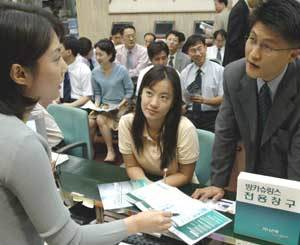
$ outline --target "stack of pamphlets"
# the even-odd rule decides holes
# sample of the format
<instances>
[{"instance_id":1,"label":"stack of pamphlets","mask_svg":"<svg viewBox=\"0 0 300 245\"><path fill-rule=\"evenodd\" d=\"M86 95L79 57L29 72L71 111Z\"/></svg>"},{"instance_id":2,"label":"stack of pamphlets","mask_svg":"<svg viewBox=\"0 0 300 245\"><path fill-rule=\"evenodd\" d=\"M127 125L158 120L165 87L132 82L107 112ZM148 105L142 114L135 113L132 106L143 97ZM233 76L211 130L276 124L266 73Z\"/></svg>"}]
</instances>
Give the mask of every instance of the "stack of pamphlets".
<instances>
[{"instance_id":1,"label":"stack of pamphlets","mask_svg":"<svg viewBox=\"0 0 300 245\"><path fill-rule=\"evenodd\" d=\"M113 182L115 183L100 184L99 183L98 188L103 206L105 210L109 210L122 209L130 207L134 206L133 205L127 201L126 194L136 189L144 186L148 184L147 183L146 180L130 180L132 181Z\"/></svg>"},{"instance_id":2,"label":"stack of pamphlets","mask_svg":"<svg viewBox=\"0 0 300 245\"><path fill-rule=\"evenodd\" d=\"M171 232L188 244L193 244L206 237L227 224L231 222L231 219L210 208L204 203L197 200L193 199L176 188L165 184L161 181L159 181L127 193L127 200L143 211L150 210L158 210L169 211L173 213L172 221L173 225L169 230Z\"/></svg>"}]
</instances>

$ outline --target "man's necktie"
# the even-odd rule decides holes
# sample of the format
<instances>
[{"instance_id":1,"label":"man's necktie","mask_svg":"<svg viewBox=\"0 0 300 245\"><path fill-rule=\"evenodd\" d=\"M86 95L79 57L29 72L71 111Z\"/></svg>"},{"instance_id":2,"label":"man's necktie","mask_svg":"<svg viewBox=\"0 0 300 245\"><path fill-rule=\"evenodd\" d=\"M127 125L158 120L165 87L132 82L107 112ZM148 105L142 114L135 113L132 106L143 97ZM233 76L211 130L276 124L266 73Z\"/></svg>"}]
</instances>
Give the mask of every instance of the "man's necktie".
<instances>
[{"instance_id":1,"label":"man's necktie","mask_svg":"<svg viewBox=\"0 0 300 245\"><path fill-rule=\"evenodd\" d=\"M222 61L221 50L221 48L218 48L216 59L220 61Z\"/></svg>"},{"instance_id":2,"label":"man's necktie","mask_svg":"<svg viewBox=\"0 0 300 245\"><path fill-rule=\"evenodd\" d=\"M64 78L63 87L63 101L66 102L70 102L71 100L71 86L70 79L68 71L65 74Z\"/></svg>"},{"instance_id":3,"label":"man's necktie","mask_svg":"<svg viewBox=\"0 0 300 245\"><path fill-rule=\"evenodd\" d=\"M133 69L133 55L131 50L128 50L127 54L126 67L128 70Z\"/></svg>"},{"instance_id":4,"label":"man's necktie","mask_svg":"<svg viewBox=\"0 0 300 245\"><path fill-rule=\"evenodd\" d=\"M89 63L90 70L92 71L94 69L94 65L93 64L92 59L88 59Z\"/></svg>"},{"instance_id":5,"label":"man's necktie","mask_svg":"<svg viewBox=\"0 0 300 245\"><path fill-rule=\"evenodd\" d=\"M174 67L174 62L173 64L174 56L172 55L170 55L169 59L168 66L173 67Z\"/></svg>"},{"instance_id":6,"label":"man's necktie","mask_svg":"<svg viewBox=\"0 0 300 245\"><path fill-rule=\"evenodd\" d=\"M258 126L259 132L259 136L261 137L263 133L264 128L268 117L268 115L272 106L271 92L269 87L266 82L265 82L263 86L261 88L259 92L258 99L258 120L259 124Z\"/></svg>"},{"instance_id":7,"label":"man's necktie","mask_svg":"<svg viewBox=\"0 0 300 245\"><path fill-rule=\"evenodd\" d=\"M195 81L193 83L197 86L194 86L198 88L197 89L196 94L198 95L202 95L202 80L201 69L198 69L196 73ZM201 106L201 104L199 103L193 103L193 105L192 110L194 114L196 113L200 113L202 111Z\"/></svg>"}]
</instances>

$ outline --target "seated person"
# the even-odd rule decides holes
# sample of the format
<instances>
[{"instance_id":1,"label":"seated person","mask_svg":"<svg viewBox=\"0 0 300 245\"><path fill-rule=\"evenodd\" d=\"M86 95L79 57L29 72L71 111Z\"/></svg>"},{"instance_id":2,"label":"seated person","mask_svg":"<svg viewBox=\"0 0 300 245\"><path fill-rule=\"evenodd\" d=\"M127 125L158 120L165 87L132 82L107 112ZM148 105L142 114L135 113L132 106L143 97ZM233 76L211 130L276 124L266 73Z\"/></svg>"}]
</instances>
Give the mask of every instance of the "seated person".
<instances>
[{"instance_id":1,"label":"seated person","mask_svg":"<svg viewBox=\"0 0 300 245\"><path fill-rule=\"evenodd\" d=\"M118 26L113 26L111 30L111 34L109 39L112 41L115 46L119 46L117 45L123 44L122 37L122 28Z\"/></svg>"},{"instance_id":2,"label":"seated person","mask_svg":"<svg viewBox=\"0 0 300 245\"><path fill-rule=\"evenodd\" d=\"M156 38L155 34L150 32L148 32L144 34L144 45L147 49L151 43L154 42L155 42Z\"/></svg>"},{"instance_id":3,"label":"seated person","mask_svg":"<svg viewBox=\"0 0 300 245\"><path fill-rule=\"evenodd\" d=\"M188 55L184 54L180 49L181 49L182 41L184 38L181 32L180 32L173 30L166 34L166 42L169 48L168 65L174 68L180 72L189 64L191 63L191 61Z\"/></svg>"},{"instance_id":4,"label":"seated person","mask_svg":"<svg viewBox=\"0 0 300 245\"><path fill-rule=\"evenodd\" d=\"M181 79L183 95L183 98L187 105L187 110L186 115L194 124L197 128L214 132L216 119L222 99L223 93L223 72L224 68L220 65L207 59L206 56L207 47L203 36L194 34L190 36L184 45L193 63L189 64L181 73Z\"/></svg>"},{"instance_id":5,"label":"seated person","mask_svg":"<svg viewBox=\"0 0 300 245\"><path fill-rule=\"evenodd\" d=\"M79 53L77 59L79 59L89 67L91 71L98 65L97 61L95 59L94 48L93 48L91 40L85 37L82 37L78 39L79 43Z\"/></svg>"},{"instance_id":6,"label":"seated person","mask_svg":"<svg viewBox=\"0 0 300 245\"><path fill-rule=\"evenodd\" d=\"M140 86L144 76L153 66L154 65L167 65L168 56L169 54L169 50L167 45L165 42L158 40L160 41L153 42L147 47L148 56L151 62L151 65L147 67L142 70L141 71L138 77L136 89L135 94L137 97L139 90Z\"/></svg>"},{"instance_id":7,"label":"seated person","mask_svg":"<svg viewBox=\"0 0 300 245\"><path fill-rule=\"evenodd\" d=\"M82 62L80 56L77 56L79 49L79 41L74 37L65 37L63 41L61 49L62 56L64 60L68 65L68 69L65 74L63 83L61 87L60 92L61 102L67 105L74 107L79 107L83 105L88 101L89 101L92 95L91 72L89 66L88 66Z\"/></svg>"},{"instance_id":8,"label":"seated person","mask_svg":"<svg viewBox=\"0 0 300 245\"><path fill-rule=\"evenodd\" d=\"M145 75L142 82L137 99L135 113L125 115L121 119L119 125L119 148L124 160L128 176L133 180L142 179L147 179L145 173L159 176L163 176L166 168L166 183L173 186L181 186L191 182L199 152L198 140L196 130L193 124L185 117L181 115L181 103L182 99L181 92L180 79L176 71L172 68L161 65L156 65L149 71Z\"/></svg>"},{"instance_id":9,"label":"seated person","mask_svg":"<svg viewBox=\"0 0 300 245\"><path fill-rule=\"evenodd\" d=\"M48 112L43 106L41 100L40 102L36 104L32 111L32 113L37 112L35 111L40 111L42 112L44 116L47 140L49 145L50 149L54 151L64 146L65 144L63 135L55 120Z\"/></svg>"},{"instance_id":10,"label":"seated person","mask_svg":"<svg viewBox=\"0 0 300 245\"><path fill-rule=\"evenodd\" d=\"M127 69L123 66L114 62L116 54L116 52L113 42L107 39L103 39L95 44L96 54L96 59L100 65L93 70L92 74L92 78L96 107L104 104L111 105L118 105L118 110L109 112L102 112L93 117L90 115L90 126L92 130L97 126L101 133L107 147L107 154L104 161L114 161L116 157L112 141L112 134L111 130L117 130L119 118L126 112L128 103L133 94L133 83L129 76Z\"/></svg>"},{"instance_id":11,"label":"seated person","mask_svg":"<svg viewBox=\"0 0 300 245\"><path fill-rule=\"evenodd\" d=\"M214 45L210 47L207 47L207 51L206 55L208 59L212 60L216 60L219 64L222 64L224 56L225 49L226 35L227 35L225 31L226 30L220 29L222 30L218 30L213 34L214 40Z\"/></svg>"},{"instance_id":12,"label":"seated person","mask_svg":"<svg viewBox=\"0 0 300 245\"><path fill-rule=\"evenodd\" d=\"M141 45L136 43L136 30L134 26L130 25L126 25L121 31L122 37L124 44L118 45L116 48L117 53L116 56L116 62L125 66L129 72L129 74L133 81L136 82L136 80L141 70L145 68L149 62L146 48Z\"/></svg>"}]
</instances>

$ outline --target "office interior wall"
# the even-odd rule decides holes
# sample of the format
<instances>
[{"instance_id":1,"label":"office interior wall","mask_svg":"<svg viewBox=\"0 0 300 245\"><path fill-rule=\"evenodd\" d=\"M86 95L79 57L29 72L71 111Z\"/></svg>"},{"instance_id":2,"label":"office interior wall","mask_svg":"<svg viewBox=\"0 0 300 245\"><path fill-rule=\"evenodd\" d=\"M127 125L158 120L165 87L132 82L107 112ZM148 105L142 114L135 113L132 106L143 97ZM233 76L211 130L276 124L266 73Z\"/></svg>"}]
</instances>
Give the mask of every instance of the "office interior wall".
<instances>
[{"instance_id":1,"label":"office interior wall","mask_svg":"<svg viewBox=\"0 0 300 245\"><path fill-rule=\"evenodd\" d=\"M143 34L146 32L154 32L154 25L155 21L175 21L175 29L182 31L188 36L193 33L194 25L194 21L205 20L213 20L214 16L214 8L210 11L201 12L203 11L190 13L186 12L180 13L170 13L166 12L162 13L129 13L109 14L109 0L76 0L78 24L80 36L85 36L90 38L94 42L100 40L98 39L109 37L111 28L113 22L132 22L137 31L137 42L143 44ZM207 1L214 1L212 0L204 0ZM200 0L193 0L198 1Z\"/></svg>"}]
</instances>

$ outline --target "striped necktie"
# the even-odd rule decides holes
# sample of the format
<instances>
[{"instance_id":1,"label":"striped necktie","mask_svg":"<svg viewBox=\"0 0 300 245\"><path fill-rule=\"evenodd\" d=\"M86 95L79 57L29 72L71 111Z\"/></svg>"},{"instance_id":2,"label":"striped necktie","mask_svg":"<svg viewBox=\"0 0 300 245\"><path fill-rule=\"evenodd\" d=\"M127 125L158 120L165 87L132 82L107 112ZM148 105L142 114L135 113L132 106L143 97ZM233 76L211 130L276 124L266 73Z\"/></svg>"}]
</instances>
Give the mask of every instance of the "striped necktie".
<instances>
[{"instance_id":1,"label":"striped necktie","mask_svg":"<svg viewBox=\"0 0 300 245\"><path fill-rule=\"evenodd\" d=\"M262 137L262 136L270 110L272 106L271 92L269 87L267 83L265 82L263 86L260 89L258 96L258 124L259 136Z\"/></svg>"}]
</instances>

